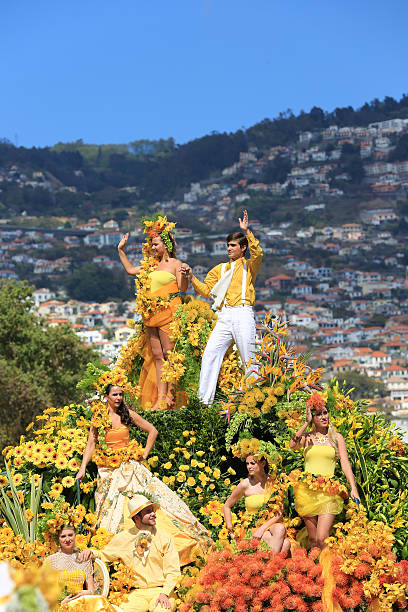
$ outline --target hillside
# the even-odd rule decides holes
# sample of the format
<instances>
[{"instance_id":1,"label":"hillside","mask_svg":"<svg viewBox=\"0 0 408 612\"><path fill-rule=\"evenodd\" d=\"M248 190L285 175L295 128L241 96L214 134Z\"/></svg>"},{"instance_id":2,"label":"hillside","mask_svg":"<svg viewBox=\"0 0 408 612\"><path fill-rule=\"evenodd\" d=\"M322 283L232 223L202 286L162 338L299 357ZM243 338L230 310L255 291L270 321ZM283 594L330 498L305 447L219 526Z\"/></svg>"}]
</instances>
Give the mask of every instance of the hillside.
<instances>
[{"instance_id":1,"label":"hillside","mask_svg":"<svg viewBox=\"0 0 408 612\"><path fill-rule=\"evenodd\" d=\"M312 189L303 190L299 198L296 189L303 179L290 174L294 168L312 162L315 167L331 165L323 178L331 188L338 190L337 197L362 201L372 200L373 192L368 186L364 165L381 160L404 161L408 159L408 136L406 131L390 134L388 142L379 147L361 148L362 142L348 136L334 140L323 136L327 130L363 129L373 123L408 118L408 96L404 95L399 102L387 96L382 102L376 99L355 110L351 107L337 108L331 113L315 107L308 113L302 112L296 116L289 110L272 120L267 119L245 130L229 134L214 133L181 145L176 145L172 139L156 141L141 140L121 145L90 145L82 142L60 143L51 148L18 148L6 141L0 142L0 213L7 218L16 217L24 211L28 215L41 216L58 215L73 216L83 220L95 215L105 219L112 217L121 222L131 209L136 215L146 212L156 201L181 200L190 183L206 182L240 183L240 191L245 192L247 184L283 185L289 179L286 189L272 188L261 198L253 191L247 204L253 215L275 218L278 211L281 223L297 217L296 199L319 200L319 193ZM183 219L183 225L194 225L195 216L187 210L176 211L175 216ZM350 220L350 211L341 206L332 215L341 222ZM235 213L235 207L230 207L225 221ZM246 167L233 167L237 163L247 161ZM310 221L300 217L299 225ZM258 165L248 169L248 161ZM237 197L237 206L245 199ZM307 154L313 145L317 149Z\"/></svg>"}]
</instances>

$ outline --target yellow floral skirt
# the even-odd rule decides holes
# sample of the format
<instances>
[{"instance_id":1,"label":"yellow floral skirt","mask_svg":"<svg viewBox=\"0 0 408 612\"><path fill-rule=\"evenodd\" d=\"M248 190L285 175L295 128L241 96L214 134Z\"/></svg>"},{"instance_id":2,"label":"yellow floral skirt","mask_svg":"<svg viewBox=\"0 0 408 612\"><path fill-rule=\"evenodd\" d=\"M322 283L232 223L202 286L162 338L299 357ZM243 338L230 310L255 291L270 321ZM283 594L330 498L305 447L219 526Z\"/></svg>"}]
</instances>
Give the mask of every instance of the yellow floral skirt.
<instances>
[{"instance_id":1,"label":"yellow floral skirt","mask_svg":"<svg viewBox=\"0 0 408 612\"><path fill-rule=\"evenodd\" d=\"M295 497L295 508L298 514L302 517L310 517L325 514L332 514L337 515L343 510L343 499L338 495L326 493L322 491L316 491L311 489L303 482L299 482L294 489Z\"/></svg>"}]
</instances>

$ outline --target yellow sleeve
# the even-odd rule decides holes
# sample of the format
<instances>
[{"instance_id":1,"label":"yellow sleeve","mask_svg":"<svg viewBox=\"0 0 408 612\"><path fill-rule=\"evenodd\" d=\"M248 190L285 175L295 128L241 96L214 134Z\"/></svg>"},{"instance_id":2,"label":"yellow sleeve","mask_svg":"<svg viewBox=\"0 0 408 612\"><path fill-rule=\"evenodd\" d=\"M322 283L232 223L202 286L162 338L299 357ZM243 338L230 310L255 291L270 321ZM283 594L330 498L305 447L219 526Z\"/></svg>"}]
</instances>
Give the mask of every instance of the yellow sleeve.
<instances>
[{"instance_id":1,"label":"yellow sleeve","mask_svg":"<svg viewBox=\"0 0 408 612\"><path fill-rule=\"evenodd\" d=\"M220 272L222 264L219 264L209 271L203 283L194 276L192 278L192 285L195 291L200 295L204 297L209 297L211 290L218 281L220 277Z\"/></svg>"},{"instance_id":2,"label":"yellow sleeve","mask_svg":"<svg viewBox=\"0 0 408 612\"><path fill-rule=\"evenodd\" d=\"M256 239L250 230L246 235L248 242L250 257L247 264L250 268L253 279L259 270L262 262L263 254L262 248L260 247L259 240Z\"/></svg>"},{"instance_id":3,"label":"yellow sleeve","mask_svg":"<svg viewBox=\"0 0 408 612\"><path fill-rule=\"evenodd\" d=\"M115 560L120 559L125 560L123 557L123 553L126 549L125 540L124 536L125 532L121 532L113 536L109 543L101 550L91 548L94 557L99 559L105 563L109 563Z\"/></svg>"},{"instance_id":4,"label":"yellow sleeve","mask_svg":"<svg viewBox=\"0 0 408 612\"><path fill-rule=\"evenodd\" d=\"M163 572L164 578L163 591L168 597L176 585L176 584L181 574L180 569L179 557L173 538L170 537L164 550L163 561Z\"/></svg>"}]
</instances>

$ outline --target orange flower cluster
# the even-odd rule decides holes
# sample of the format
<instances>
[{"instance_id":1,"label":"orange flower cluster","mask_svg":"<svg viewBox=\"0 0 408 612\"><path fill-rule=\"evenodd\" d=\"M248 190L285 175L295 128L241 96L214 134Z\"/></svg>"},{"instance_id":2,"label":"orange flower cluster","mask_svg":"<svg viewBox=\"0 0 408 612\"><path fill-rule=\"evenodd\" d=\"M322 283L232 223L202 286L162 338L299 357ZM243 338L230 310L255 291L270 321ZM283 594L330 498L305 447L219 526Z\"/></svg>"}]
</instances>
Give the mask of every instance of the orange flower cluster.
<instances>
[{"instance_id":1,"label":"orange flower cluster","mask_svg":"<svg viewBox=\"0 0 408 612\"><path fill-rule=\"evenodd\" d=\"M131 460L138 461L141 459L144 451L143 447L135 440L131 440L126 447L114 449L103 449L98 447L93 454L92 459L98 467L106 467L115 469L122 464Z\"/></svg>"},{"instance_id":2,"label":"orange flower cluster","mask_svg":"<svg viewBox=\"0 0 408 612\"><path fill-rule=\"evenodd\" d=\"M288 559L282 554L277 554L262 548L258 541L242 540L237 543L235 552L230 546L209 554L206 564L198 575L184 575L179 588L179 592L184 601L180 608L181 612L189 612L197 609L203 612L220 612L231 608L236 612L245 612L249 610L256 612L263 610L268 612L289 610L323 612L321 597L323 584L322 569L317 560L321 549L313 549L309 554L302 548L294 550L292 558Z\"/></svg>"},{"instance_id":3,"label":"orange flower cluster","mask_svg":"<svg viewBox=\"0 0 408 612\"><path fill-rule=\"evenodd\" d=\"M321 476L315 476L311 473L303 472L300 470L293 470L286 478L289 486L290 484L294 489L300 482L304 482L311 490L316 491L320 490L329 495L338 495L346 500L349 496L346 486L333 477L319 475Z\"/></svg>"},{"instance_id":4,"label":"orange flower cluster","mask_svg":"<svg viewBox=\"0 0 408 612\"><path fill-rule=\"evenodd\" d=\"M320 411L324 408L326 407L326 403L323 398L321 394L316 391L314 391L311 395L306 402L306 406L314 413L316 411Z\"/></svg>"}]
</instances>

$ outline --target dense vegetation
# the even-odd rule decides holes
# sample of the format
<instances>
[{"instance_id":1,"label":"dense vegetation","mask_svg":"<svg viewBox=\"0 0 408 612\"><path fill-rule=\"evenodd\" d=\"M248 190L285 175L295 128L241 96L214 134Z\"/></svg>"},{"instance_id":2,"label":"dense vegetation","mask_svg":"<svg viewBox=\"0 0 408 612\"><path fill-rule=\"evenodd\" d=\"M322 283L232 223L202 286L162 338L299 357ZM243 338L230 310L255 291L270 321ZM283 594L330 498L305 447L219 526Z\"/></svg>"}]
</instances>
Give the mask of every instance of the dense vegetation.
<instances>
[{"instance_id":1,"label":"dense vegetation","mask_svg":"<svg viewBox=\"0 0 408 612\"><path fill-rule=\"evenodd\" d=\"M81 395L76 385L89 361L99 361L94 352L85 346L69 326L50 327L39 319L33 308L32 288L24 283L0 283L0 386L2 390L0 398L0 420L2 425L0 436L0 448L6 443L16 443L26 427L41 410L45 406L65 405L80 399Z\"/></svg>"}]
</instances>

